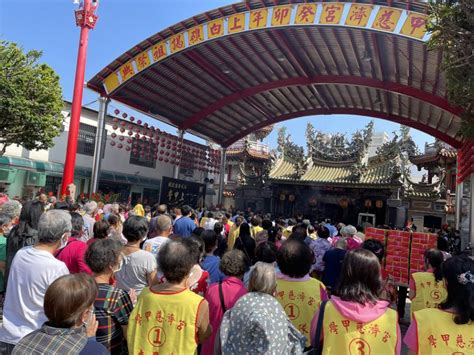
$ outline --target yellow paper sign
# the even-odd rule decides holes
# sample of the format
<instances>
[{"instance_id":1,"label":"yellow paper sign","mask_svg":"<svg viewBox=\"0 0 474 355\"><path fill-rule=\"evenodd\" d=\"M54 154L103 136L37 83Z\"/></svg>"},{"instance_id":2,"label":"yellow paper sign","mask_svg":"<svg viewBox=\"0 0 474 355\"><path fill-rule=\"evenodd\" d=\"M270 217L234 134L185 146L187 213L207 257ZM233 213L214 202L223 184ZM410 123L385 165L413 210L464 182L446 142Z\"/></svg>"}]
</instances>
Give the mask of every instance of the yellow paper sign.
<instances>
[{"instance_id":1,"label":"yellow paper sign","mask_svg":"<svg viewBox=\"0 0 474 355\"><path fill-rule=\"evenodd\" d=\"M175 35L170 38L170 49L171 53L175 53L185 48L184 34L182 33L180 33Z\"/></svg>"},{"instance_id":2,"label":"yellow paper sign","mask_svg":"<svg viewBox=\"0 0 474 355\"><path fill-rule=\"evenodd\" d=\"M151 50L152 52L153 61L156 62L162 59L167 56L167 50L165 42L159 42L159 43L153 46Z\"/></svg>"},{"instance_id":3,"label":"yellow paper sign","mask_svg":"<svg viewBox=\"0 0 474 355\"><path fill-rule=\"evenodd\" d=\"M237 13L239 14L235 14L228 17L228 33L235 33L243 31L245 28L245 14L243 13Z\"/></svg>"},{"instance_id":4,"label":"yellow paper sign","mask_svg":"<svg viewBox=\"0 0 474 355\"><path fill-rule=\"evenodd\" d=\"M117 72L115 72L111 74L104 80L104 85L106 89L107 93L109 93L116 89L120 84L118 79Z\"/></svg>"},{"instance_id":5,"label":"yellow paper sign","mask_svg":"<svg viewBox=\"0 0 474 355\"><path fill-rule=\"evenodd\" d=\"M316 4L302 4L297 6L297 11L295 20L295 24L313 24L315 19L316 12L317 6Z\"/></svg>"},{"instance_id":6,"label":"yellow paper sign","mask_svg":"<svg viewBox=\"0 0 474 355\"><path fill-rule=\"evenodd\" d=\"M207 25L207 30L208 38L210 39L222 36L224 33L224 24L223 19L215 19L217 20L210 21Z\"/></svg>"},{"instance_id":7,"label":"yellow paper sign","mask_svg":"<svg viewBox=\"0 0 474 355\"><path fill-rule=\"evenodd\" d=\"M288 25L290 21L291 16L292 6L290 5L284 5L286 6L282 6L274 7L273 10L271 24L273 26L279 26Z\"/></svg>"},{"instance_id":8,"label":"yellow paper sign","mask_svg":"<svg viewBox=\"0 0 474 355\"><path fill-rule=\"evenodd\" d=\"M370 16L372 11L372 5L367 5L353 4L350 8L349 12L347 16L345 24L349 26L364 27L367 25Z\"/></svg>"},{"instance_id":9,"label":"yellow paper sign","mask_svg":"<svg viewBox=\"0 0 474 355\"><path fill-rule=\"evenodd\" d=\"M389 32L393 32L396 27L402 12L402 10L400 10L388 7L381 7L378 12L374 21L372 28Z\"/></svg>"},{"instance_id":10,"label":"yellow paper sign","mask_svg":"<svg viewBox=\"0 0 474 355\"><path fill-rule=\"evenodd\" d=\"M138 71L141 71L150 65L150 60L147 51L144 51L136 56L134 59Z\"/></svg>"},{"instance_id":11,"label":"yellow paper sign","mask_svg":"<svg viewBox=\"0 0 474 355\"><path fill-rule=\"evenodd\" d=\"M417 38L422 39L426 33L426 22L428 18L427 16L416 13L410 12L403 26L402 25L401 33L408 36Z\"/></svg>"},{"instance_id":12,"label":"yellow paper sign","mask_svg":"<svg viewBox=\"0 0 474 355\"><path fill-rule=\"evenodd\" d=\"M197 44L203 41L204 39L204 37L203 26L201 25L193 27L189 30L188 31L188 43L190 46L193 45Z\"/></svg>"},{"instance_id":13,"label":"yellow paper sign","mask_svg":"<svg viewBox=\"0 0 474 355\"><path fill-rule=\"evenodd\" d=\"M326 4L323 4L323 7L320 19L320 24L339 24L342 14L344 6L343 4L339 3L330 3Z\"/></svg>"},{"instance_id":14,"label":"yellow paper sign","mask_svg":"<svg viewBox=\"0 0 474 355\"><path fill-rule=\"evenodd\" d=\"M267 8L264 8L256 10L250 12L250 21L249 28L252 29L263 28L267 26L268 9Z\"/></svg>"},{"instance_id":15,"label":"yellow paper sign","mask_svg":"<svg viewBox=\"0 0 474 355\"><path fill-rule=\"evenodd\" d=\"M120 67L119 71L123 82L127 80L134 75L135 75L135 68L134 70L131 60Z\"/></svg>"}]
</instances>

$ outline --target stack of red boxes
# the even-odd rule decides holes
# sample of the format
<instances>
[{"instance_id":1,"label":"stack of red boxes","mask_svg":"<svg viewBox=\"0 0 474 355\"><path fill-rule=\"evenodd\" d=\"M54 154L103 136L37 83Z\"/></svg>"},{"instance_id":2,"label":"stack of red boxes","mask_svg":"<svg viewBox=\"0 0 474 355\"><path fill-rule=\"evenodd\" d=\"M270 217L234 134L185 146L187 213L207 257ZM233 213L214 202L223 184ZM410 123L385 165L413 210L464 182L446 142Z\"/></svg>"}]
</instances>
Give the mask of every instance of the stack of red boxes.
<instances>
[{"instance_id":1,"label":"stack of red boxes","mask_svg":"<svg viewBox=\"0 0 474 355\"><path fill-rule=\"evenodd\" d=\"M420 271L424 271L424 253L426 249L432 248L436 248L437 244L437 234L420 233L414 232L412 235L411 251L410 260L410 274Z\"/></svg>"},{"instance_id":2,"label":"stack of red boxes","mask_svg":"<svg viewBox=\"0 0 474 355\"><path fill-rule=\"evenodd\" d=\"M409 280L409 267L410 245L411 232L407 232L392 230L388 230L387 235L386 264L385 268L388 273L393 276L396 281L402 284L408 284Z\"/></svg>"}]
</instances>

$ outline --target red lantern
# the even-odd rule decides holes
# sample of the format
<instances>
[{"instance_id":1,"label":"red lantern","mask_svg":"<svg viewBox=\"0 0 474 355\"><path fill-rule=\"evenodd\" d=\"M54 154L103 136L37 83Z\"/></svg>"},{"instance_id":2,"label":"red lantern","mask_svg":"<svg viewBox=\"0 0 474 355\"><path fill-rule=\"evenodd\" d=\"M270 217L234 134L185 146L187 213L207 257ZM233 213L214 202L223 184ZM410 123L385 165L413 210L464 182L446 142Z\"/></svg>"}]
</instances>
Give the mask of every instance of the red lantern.
<instances>
[{"instance_id":1,"label":"red lantern","mask_svg":"<svg viewBox=\"0 0 474 355\"><path fill-rule=\"evenodd\" d=\"M115 109L114 112L117 116L120 112L118 109Z\"/></svg>"},{"instance_id":2,"label":"red lantern","mask_svg":"<svg viewBox=\"0 0 474 355\"><path fill-rule=\"evenodd\" d=\"M125 132L125 128L123 127L121 127L120 130L121 133L124 133Z\"/></svg>"},{"instance_id":3,"label":"red lantern","mask_svg":"<svg viewBox=\"0 0 474 355\"><path fill-rule=\"evenodd\" d=\"M128 114L127 116L127 113L123 113L122 116L124 119L127 118Z\"/></svg>"},{"instance_id":4,"label":"red lantern","mask_svg":"<svg viewBox=\"0 0 474 355\"><path fill-rule=\"evenodd\" d=\"M142 123L141 119L140 121L139 119L137 122L138 125L141 125Z\"/></svg>"},{"instance_id":5,"label":"red lantern","mask_svg":"<svg viewBox=\"0 0 474 355\"><path fill-rule=\"evenodd\" d=\"M117 130L118 129L118 125L115 124L112 126L113 130Z\"/></svg>"},{"instance_id":6,"label":"red lantern","mask_svg":"<svg viewBox=\"0 0 474 355\"><path fill-rule=\"evenodd\" d=\"M135 135L136 140L137 138L138 140L140 136L137 132Z\"/></svg>"},{"instance_id":7,"label":"red lantern","mask_svg":"<svg viewBox=\"0 0 474 355\"><path fill-rule=\"evenodd\" d=\"M148 128L149 124L148 126L148 123L145 123L144 126L146 128Z\"/></svg>"},{"instance_id":8,"label":"red lantern","mask_svg":"<svg viewBox=\"0 0 474 355\"><path fill-rule=\"evenodd\" d=\"M131 149L130 146L126 146L125 148L128 153Z\"/></svg>"},{"instance_id":9,"label":"red lantern","mask_svg":"<svg viewBox=\"0 0 474 355\"><path fill-rule=\"evenodd\" d=\"M133 131L129 130L131 131L128 131L128 135L131 136L133 135Z\"/></svg>"},{"instance_id":10,"label":"red lantern","mask_svg":"<svg viewBox=\"0 0 474 355\"><path fill-rule=\"evenodd\" d=\"M135 119L134 116L131 116L130 119L131 122L134 122Z\"/></svg>"},{"instance_id":11,"label":"red lantern","mask_svg":"<svg viewBox=\"0 0 474 355\"><path fill-rule=\"evenodd\" d=\"M119 139L120 141L124 141L125 136L124 138L124 136L120 136Z\"/></svg>"},{"instance_id":12,"label":"red lantern","mask_svg":"<svg viewBox=\"0 0 474 355\"><path fill-rule=\"evenodd\" d=\"M159 161L163 161L163 157L159 157L158 161L159 159Z\"/></svg>"},{"instance_id":13,"label":"red lantern","mask_svg":"<svg viewBox=\"0 0 474 355\"><path fill-rule=\"evenodd\" d=\"M120 142L117 146L118 149L122 149L123 147L123 146Z\"/></svg>"},{"instance_id":14,"label":"red lantern","mask_svg":"<svg viewBox=\"0 0 474 355\"><path fill-rule=\"evenodd\" d=\"M125 120L124 122L123 120L121 123L120 121L120 125L124 127L126 124Z\"/></svg>"},{"instance_id":15,"label":"red lantern","mask_svg":"<svg viewBox=\"0 0 474 355\"><path fill-rule=\"evenodd\" d=\"M116 142L115 144L115 141L111 141L110 144L111 146L115 146Z\"/></svg>"},{"instance_id":16,"label":"red lantern","mask_svg":"<svg viewBox=\"0 0 474 355\"><path fill-rule=\"evenodd\" d=\"M114 116L113 121L115 123L117 123L119 121L117 117L116 119Z\"/></svg>"},{"instance_id":17,"label":"red lantern","mask_svg":"<svg viewBox=\"0 0 474 355\"><path fill-rule=\"evenodd\" d=\"M166 164L167 163L169 162L169 159L166 159L164 160Z\"/></svg>"}]
</instances>

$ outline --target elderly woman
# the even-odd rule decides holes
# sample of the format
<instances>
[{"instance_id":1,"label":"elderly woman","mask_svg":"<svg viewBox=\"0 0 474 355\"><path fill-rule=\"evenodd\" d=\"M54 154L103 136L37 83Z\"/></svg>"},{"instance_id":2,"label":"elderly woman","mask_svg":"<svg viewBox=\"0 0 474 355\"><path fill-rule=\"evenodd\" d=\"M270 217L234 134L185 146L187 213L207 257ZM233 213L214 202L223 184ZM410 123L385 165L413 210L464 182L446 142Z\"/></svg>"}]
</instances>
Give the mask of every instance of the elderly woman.
<instances>
[{"instance_id":1,"label":"elderly woman","mask_svg":"<svg viewBox=\"0 0 474 355\"><path fill-rule=\"evenodd\" d=\"M24 355L47 354L80 354L92 354L103 355L108 354L107 350L95 340L95 335L98 325L94 314L93 303L97 295L97 287L92 277L86 274L81 273L63 276L54 281L47 289L44 300L44 311L48 320L41 328L26 335L15 347L12 354Z\"/></svg>"},{"instance_id":2,"label":"elderly woman","mask_svg":"<svg viewBox=\"0 0 474 355\"><path fill-rule=\"evenodd\" d=\"M214 345L216 334L218 330L223 316L227 309L231 309L240 297L246 294L247 290L242 281L244 275L248 267L248 260L243 252L239 250L232 250L224 254L221 260L219 268L225 276L223 281L210 286L206 293L205 298L209 303L209 317L213 332L211 336L202 346L201 354L213 354Z\"/></svg>"},{"instance_id":3,"label":"elderly woman","mask_svg":"<svg viewBox=\"0 0 474 355\"><path fill-rule=\"evenodd\" d=\"M236 303L232 309L226 312L222 321L218 340L216 342L217 351L226 354L288 354L301 353L305 345L305 338L291 323L282 307L273 296L276 290L276 277L273 265L261 262L257 262L251 274L249 284L249 293L241 297Z\"/></svg>"},{"instance_id":4,"label":"elderly woman","mask_svg":"<svg viewBox=\"0 0 474 355\"><path fill-rule=\"evenodd\" d=\"M100 239L88 247L85 257L87 263L93 272L94 277L98 287L98 293L94 305L97 318L99 325L96 336L98 341L104 345L112 354L122 354L127 352L126 337L126 332L130 315L133 309L133 305L132 300L129 294L123 290L110 285L109 281L113 276L117 272L121 269L122 263L122 244L118 241L107 239Z\"/></svg>"}]
</instances>

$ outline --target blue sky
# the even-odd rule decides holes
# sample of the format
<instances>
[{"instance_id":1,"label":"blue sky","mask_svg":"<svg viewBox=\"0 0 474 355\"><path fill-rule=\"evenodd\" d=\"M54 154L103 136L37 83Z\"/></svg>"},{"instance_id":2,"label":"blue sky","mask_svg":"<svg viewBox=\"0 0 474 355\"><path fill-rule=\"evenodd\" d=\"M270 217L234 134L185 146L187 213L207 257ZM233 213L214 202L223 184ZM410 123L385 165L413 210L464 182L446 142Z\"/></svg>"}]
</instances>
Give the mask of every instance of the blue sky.
<instances>
[{"instance_id":1,"label":"blue sky","mask_svg":"<svg viewBox=\"0 0 474 355\"><path fill-rule=\"evenodd\" d=\"M149 36L171 25L205 11L233 3L225 0L168 0L101 0L97 14L99 18L96 28L90 32L85 80L90 78L122 53ZM43 51L42 61L53 67L61 78L64 99L72 100L72 96L79 35L79 28L75 26L74 11L76 7L71 0L0 0L0 38L6 40L18 43L26 49L37 49ZM364 127L372 118L353 116L318 116L294 119L277 125L285 125L295 141L304 143L304 134L307 122L311 121L316 128L322 131L332 133L337 132L349 134ZM387 121L375 119L375 130L390 133L398 129L398 125ZM412 136L422 150L425 143L435 141L432 137L412 129ZM96 100L96 94L88 90L84 90L83 105ZM276 143L276 130L266 140L273 148ZM155 123L155 125L174 133L176 129ZM119 105L112 103L111 112L114 107L123 108ZM134 112L127 108L126 112ZM97 107L93 103L90 107Z\"/></svg>"}]
</instances>

